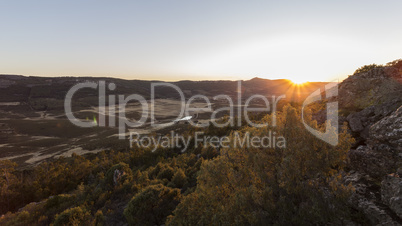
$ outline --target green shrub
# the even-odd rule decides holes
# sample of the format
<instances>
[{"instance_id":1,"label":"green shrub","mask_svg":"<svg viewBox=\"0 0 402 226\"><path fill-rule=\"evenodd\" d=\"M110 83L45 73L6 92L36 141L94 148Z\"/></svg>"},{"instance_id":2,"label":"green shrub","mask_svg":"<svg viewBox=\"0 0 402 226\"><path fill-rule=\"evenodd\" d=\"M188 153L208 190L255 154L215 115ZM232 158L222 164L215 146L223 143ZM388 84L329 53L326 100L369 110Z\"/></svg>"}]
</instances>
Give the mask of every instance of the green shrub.
<instances>
[{"instance_id":1,"label":"green shrub","mask_svg":"<svg viewBox=\"0 0 402 226\"><path fill-rule=\"evenodd\" d=\"M105 222L105 218L102 211L100 210L98 210L95 215L95 225L98 226L103 226Z\"/></svg>"},{"instance_id":2,"label":"green shrub","mask_svg":"<svg viewBox=\"0 0 402 226\"><path fill-rule=\"evenodd\" d=\"M72 202L75 198L75 196L63 194L55 196L54 196L50 198L46 201L45 208L46 210L53 209L53 208L56 209L67 205L72 204Z\"/></svg>"},{"instance_id":3,"label":"green shrub","mask_svg":"<svg viewBox=\"0 0 402 226\"><path fill-rule=\"evenodd\" d=\"M163 168L159 173L157 177L157 178L162 180L163 179L171 180L174 174L174 169L168 166L167 166Z\"/></svg>"},{"instance_id":4,"label":"green shrub","mask_svg":"<svg viewBox=\"0 0 402 226\"><path fill-rule=\"evenodd\" d=\"M180 190L167 187L163 185L160 184L156 185L152 185L147 187L132 198L127 207L124 211L124 215L128 221L129 225L159 225L164 224L166 219L172 212L176 207L181 197Z\"/></svg>"},{"instance_id":5,"label":"green shrub","mask_svg":"<svg viewBox=\"0 0 402 226\"><path fill-rule=\"evenodd\" d=\"M64 211L60 214L56 215L55 221L54 222L54 226L63 225L81 225L90 224L91 222L90 220L91 216L89 212L85 209L80 207L73 207L75 208L71 208Z\"/></svg>"},{"instance_id":6,"label":"green shrub","mask_svg":"<svg viewBox=\"0 0 402 226\"><path fill-rule=\"evenodd\" d=\"M367 72L375 68L379 68L383 67L382 65L372 64L368 65L365 65L359 68L355 71L353 75L359 74L362 73Z\"/></svg>"},{"instance_id":7,"label":"green shrub","mask_svg":"<svg viewBox=\"0 0 402 226\"><path fill-rule=\"evenodd\" d=\"M29 212L27 211L23 211L21 212L17 215L15 219L13 219L10 223L10 225L23 225L29 223L31 221Z\"/></svg>"},{"instance_id":8,"label":"green shrub","mask_svg":"<svg viewBox=\"0 0 402 226\"><path fill-rule=\"evenodd\" d=\"M187 178L183 170L182 169L178 169L176 173L174 175L172 179L172 181L177 188L182 188L186 183L187 185Z\"/></svg>"}]
</instances>

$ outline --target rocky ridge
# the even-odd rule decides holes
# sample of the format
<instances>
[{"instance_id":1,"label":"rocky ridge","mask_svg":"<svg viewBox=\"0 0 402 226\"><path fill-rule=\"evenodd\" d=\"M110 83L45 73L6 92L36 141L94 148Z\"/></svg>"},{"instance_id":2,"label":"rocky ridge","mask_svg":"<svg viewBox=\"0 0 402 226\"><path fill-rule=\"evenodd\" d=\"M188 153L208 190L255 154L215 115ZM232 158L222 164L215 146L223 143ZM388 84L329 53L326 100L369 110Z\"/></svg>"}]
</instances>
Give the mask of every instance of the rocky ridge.
<instances>
[{"instance_id":1,"label":"rocky ridge","mask_svg":"<svg viewBox=\"0 0 402 226\"><path fill-rule=\"evenodd\" d=\"M396 67L379 67L369 71L351 76L343 81L339 87L339 104L352 133L356 140L355 147L349 151L349 175L345 177L345 184L351 183L356 189L350 200L351 206L363 212L372 225L402 225L402 72Z\"/></svg>"}]
</instances>

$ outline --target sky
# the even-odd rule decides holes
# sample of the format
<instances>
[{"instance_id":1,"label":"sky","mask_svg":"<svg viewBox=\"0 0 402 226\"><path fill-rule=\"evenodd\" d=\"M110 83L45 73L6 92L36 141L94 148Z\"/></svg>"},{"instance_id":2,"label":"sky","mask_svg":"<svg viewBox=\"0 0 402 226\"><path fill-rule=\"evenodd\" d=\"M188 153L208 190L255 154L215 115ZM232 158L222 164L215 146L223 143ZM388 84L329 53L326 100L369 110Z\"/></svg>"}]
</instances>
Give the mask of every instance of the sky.
<instances>
[{"instance_id":1,"label":"sky","mask_svg":"<svg viewBox=\"0 0 402 226\"><path fill-rule=\"evenodd\" d=\"M0 74L18 74L34 76L78 76L115 77L127 79L138 79L174 81L179 80L244 80L256 77L271 79L287 78L297 82L342 80L361 66L373 63L382 64L402 58L402 0L369 1L307 1L266 1L174 0L112 1L92 0L79 1L75 0L52 0L46 1L16 0L0 1Z\"/></svg>"}]
</instances>

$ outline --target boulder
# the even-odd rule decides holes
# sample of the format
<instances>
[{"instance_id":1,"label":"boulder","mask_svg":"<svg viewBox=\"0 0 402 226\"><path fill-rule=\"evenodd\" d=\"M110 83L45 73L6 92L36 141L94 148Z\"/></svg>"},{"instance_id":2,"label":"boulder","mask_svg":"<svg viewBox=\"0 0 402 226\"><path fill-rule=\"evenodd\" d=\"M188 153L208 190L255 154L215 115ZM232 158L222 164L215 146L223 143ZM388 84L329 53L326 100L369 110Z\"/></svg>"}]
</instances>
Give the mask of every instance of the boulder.
<instances>
[{"instance_id":1,"label":"boulder","mask_svg":"<svg viewBox=\"0 0 402 226\"><path fill-rule=\"evenodd\" d=\"M396 172L396 169L402 165L401 156L402 158L402 106L390 115L380 120L369 127L368 137L365 143L368 145L361 145L354 149L350 150L348 154L351 167L356 170L366 173L377 179L381 179L388 174ZM355 115L363 115L359 112L348 118L358 117ZM351 125L352 129L356 128Z\"/></svg>"},{"instance_id":2,"label":"boulder","mask_svg":"<svg viewBox=\"0 0 402 226\"><path fill-rule=\"evenodd\" d=\"M347 118L347 120L352 131L355 132L359 132L363 130L364 128L362 124L360 115L356 113L351 113Z\"/></svg>"},{"instance_id":3,"label":"boulder","mask_svg":"<svg viewBox=\"0 0 402 226\"><path fill-rule=\"evenodd\" d=\"M386 148L381 151L375 150L369 147L361 144L358 148L350 150L348 154L350 166L355 170L370 175L370 176L379 180L385 175L394 172L395 160L394 156Z\"/></svg>"},{"instance_id":4,"label":"boulder","mask_svg":"<svg viewBox=\"0 0 402 226\"><path fill-rule=\"evenodd\" d=\"M115 186L118 185L119 181L120 181L121 177L125 175L125 172L123 171L121 171L117 169L115 169L113 176L113 181Z\"/></svg>"},{"instance_id":5,"label":"boulder","mask_svg":"<svg viewBox=\"0 0 402 226\"><path fill-rule=\"evenodd\" d=\"M369 135L370 139L368 143L372 146L377 146L375 145L383 144L389 146L394 153L398 156L402 151L402 106L389 116L382 119L370 127Z\"/></svg>"},{"instance_id":6,"label":"boulder","mask_svg":"<svg viewBox=\"0 0 402 226\"><path fill-rule=\"evenodd\" d=\"M390 208L398 217L402 218L402 178L400 178L395 174L391 175L389 175L382 181L381 186L381 198L382 202Z\"/></svg>"},{"instance_id":7,"label":"boulder","mask_svg":"<svg viewBox=\"0 0 402 226\"><path fill-rule=\"evenodd\" d=\"M374 181L369 175L363 174L359 172L354 171L353 173L344 177L344 184L351 184L355 189L350 198L349 203L355 208L361 211L366 217L372 225L400 225L401 220L394 216L393 217L393 213L387 206L379 204L376 200L379 192L377 187L374 182Z\"/></svg>"}]
</instances>

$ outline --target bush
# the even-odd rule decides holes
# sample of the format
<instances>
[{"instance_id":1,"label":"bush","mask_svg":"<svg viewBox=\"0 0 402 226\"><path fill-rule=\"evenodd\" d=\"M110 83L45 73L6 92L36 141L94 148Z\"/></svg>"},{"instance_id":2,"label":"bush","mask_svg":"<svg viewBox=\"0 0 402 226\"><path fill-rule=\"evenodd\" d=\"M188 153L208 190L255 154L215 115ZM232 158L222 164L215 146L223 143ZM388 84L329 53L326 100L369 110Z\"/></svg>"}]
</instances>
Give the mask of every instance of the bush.
<instances>
[{"instance_id":1,"label":"bush","mask_svg":"<svg viewBox=\"0 0 402 226\"><path fill-rule=\"evenodd\" d=\"M383 67L382 65L372 64L368 65L365 65L359 68L355 71L353 75L354 75L367 72L375 68L379 68Z\"/></svg>"},{"instance_id":2,"label":"bush","mask_svg":"<svg viewBox=\"0 0 402 226\"><path fill-rule=\"evenodd\" d=\"M55 221L54 222L54 226L61 225L82 225L89 224L91 223L90 219L91 215L90 214L87 210L80 207L73 207L75 208L71 208L64 211L60 214L56 215Z\"/></svg>"},{"instance_id":3,"label":"bush","mask_svg":"<svg viewBox=\"0 0 402 226\"><path fill-rule=\"evenodd\" d=\"M129 225L159 225L164 224L166 219L172 212L176 207L181 197L180 190L167 187L163 185L159 184L149 186L133 197L124 211L124 215L128 221Z\"/></svg>"},{"instance_id":4,"label":"bush","mask_svg":"<svg viewBox=\"0 0 402 226\"><path fill-rule=\"evenodd\" d=\"M102 211L100 210L98 210L95 215L95 224L96 226L100 226L104 225L105 221L105 218Z\"/></svg>"},{"instance_id":5,"label":"bush","mask_svg":"<svg viewBox=\"0 0 402 226\"><path fill-rule=\"evenodd\" d=\"M187 178L185 174L182 169L178 169L176 173L174 175L172 179L172 181L177 188L182 188L187 182Z\"/></svg>"},{"instance_id":6,"label":"bush","mask_svg":"<svg viewBox=\"0 0 402 226\"><path fill-rule=\"evenodd\" d=\"M168 166L167 166L163 168L159 173L157 177L157 178L162 180L163 179L171 180L174 174L174 172L173 168L172 168Z\"/></svg>"},{"instance_id":7,"label":"bush","mask_svg":"<svg viewBox=\"0 0 402 226\"><path fill-rule=\"evenodd\" d=\"M50 198L46 201L45 208L47 210L54 208L56 209L61 207L62 206L73 204L73 202L75 198L75 196L63 194L55 196L54 196Z\"/></svg>"}]
</instances>

